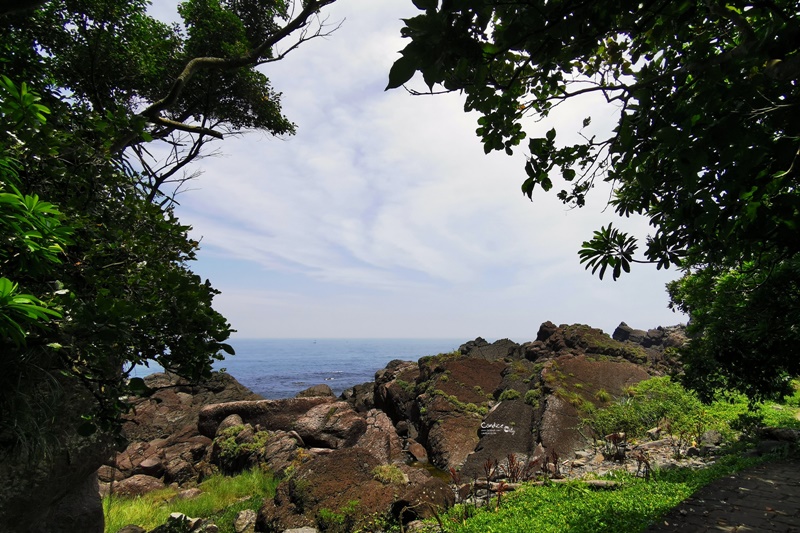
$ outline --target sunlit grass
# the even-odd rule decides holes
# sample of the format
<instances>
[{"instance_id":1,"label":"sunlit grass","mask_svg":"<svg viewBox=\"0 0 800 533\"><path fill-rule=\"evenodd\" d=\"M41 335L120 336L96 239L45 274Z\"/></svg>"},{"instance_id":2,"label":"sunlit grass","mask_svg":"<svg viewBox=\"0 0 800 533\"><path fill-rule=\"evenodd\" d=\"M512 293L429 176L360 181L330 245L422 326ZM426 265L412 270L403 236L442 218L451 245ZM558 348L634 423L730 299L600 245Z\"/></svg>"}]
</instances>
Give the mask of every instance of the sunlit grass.
<instances>
[{"instance_id":1,"label":"sunlit grass","mask_svg":"<svg viewBox=\"0 0 800 533\"><path fill-rule=\"evenodd\" d=\"M538 487L528 486L504 497L498 508L495 498L489 507L476 510L465 522L463 508L457 507L440 517L447 533L571 533L636 532L645 529L698 489L713 480L764 461L764 458L744 458L728 456L709 468L701 470L679 469L654 473L653 479L646 481L626 473L617 473L612 478L620 484L614 490L592 489L579 482ZM440 531L439 525L432 522L427 531Z\"/></svg>"},{"instance_id":2,"label":"sunlit grass","mask_svg":"<svg viewBox=\"0 0 800 533\"><path fill-rule=\"evenodd\" d=\"M105 528L106 533L114 533L126 525L135 524L149 530L165 522L172 512L179 512L191 517L201 517L210 519L219 526L221 533L233 533L233 521L237 513L245 509L258 510L266 497L273 496L279 481L270 473L255 469L232 477L217 475L211 477L198 486L204 493L192 499L174 499L177 493L174 489L165 489L134 498L114 496L104 498Z\"/></svg>"}]
</instances>

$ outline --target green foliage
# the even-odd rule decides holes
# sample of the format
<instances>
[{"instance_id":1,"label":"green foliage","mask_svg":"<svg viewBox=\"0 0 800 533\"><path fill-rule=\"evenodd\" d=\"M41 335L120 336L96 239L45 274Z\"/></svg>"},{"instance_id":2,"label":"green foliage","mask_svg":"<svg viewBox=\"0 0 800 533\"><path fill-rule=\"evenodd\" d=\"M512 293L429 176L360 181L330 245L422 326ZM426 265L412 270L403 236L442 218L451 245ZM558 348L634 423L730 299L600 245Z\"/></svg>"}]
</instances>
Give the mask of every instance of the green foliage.
<instances>
[{"instance_id":1,"label":"green foliage","mask_svg":"<svg viewBox=\"0 0 800 533\"><path fill-rule=\"evenodd\" d=\"M632 395L595 411L584 422L601 438L605 435L617 432L624 432L629 439L642 437L648 429L665 424L673 434L686 434L696 439L706 430L721 428L725 424L715 422L715 418L710 417L696 395L665 377L642 381L629 390Z\"/></svg>"},{"instance_id":2,"label":"green foliage","mask_svg":"<svg viewBox=\"0 0 800 533\"><path fill-rule=\"evenodd\" d=\"M384 484L393 484L402 485L406 483L406 477L400 469L395 465L379 465L373 469L373 478Z\"/></svg>"},{"instance_id":3,"label":"green foliage","mask_svg":"<svg viewBox=\"0 0 800 533\"><path fill-rule=\"evenodd\" d=\"M601 403L605 403L609 402L612 398L610 394L604 389L601 388L596 392L594 396L597 401Z\"/></svg>"},{"instance_id":4,"label":"green foliage","mask_svg":"<svg viewBox=\"0 0 800 533\"><path fill-rule=\"evenodd\" d=\"M704 398L712 397L719 390L739 390L755 401L778 397L791 392L791 378L800 374L800 360L792 355L800 339L800 254L787 259L748 261L735 268L721 269L708 267L669 284L668 288L675 307L692 315L687 329L693 340L680 351L685 373L684 382L702 392Z\"/></svg>"},{"instance_id":5,"label":"green foliage","mask_svg":"<svg viewBox=\"0 0 800 533\"><path fill-rule=\"evenodd\" d=\"M324 508L320 509L317 513L316 518L317 525L322 533L352 533L358 520L357 510L360 503L356 500L351 501L337 512Z\"/></svg>"},{"instance_id":6,"label":"green foliage","mask_svg":"<svg viewBox=\"0 0 800 533\"><path fill-rule=\"evenodd\" d=\"M701 487L716 479L764 461L764 458L746 459L726 456L709 468L700 471L682 468L668 471L658 471L650 481L624 474L614 474L613 478L619 485L614 491L594 490L581 486L580 482L539 486L525 486L504 497L501 505L480 508L464 521L461 506L457 506L441 518L447 533L482 533L490 531L494 533L589 533L615 531L642 531L658 520L672 508ZM430 531L435 531L437 527L432 525Z\"/></svg>"},{"instance_id":7,"label":"green foliage","mask_svg":"<svg viewBox=\"0 0 800 533\"><path fill-rule=\"evenodd\" d=\"M227 474L236 473L250 465L263 454L265 448L271 437L269 431L258 431L254 433L246 432L247 438L242 438L246 426L233 426L223 430L214 440L215 447L218 451L218 459L220 468Z\"/></svg>"},{"instance_id":8,"label":"green foliage","mask_svg":"<svg viewBox=\"0 0 800 533\"><path fill-rule=\"evenodd\" d=\"M500 395L498 399L500 401L505 401L517 399L521 397L521 393L514 389L505 389Z\"/></svg>"},{"instance_id":9,"label":"green foliage","mask_svg":"<svg viewBox=\"0 0 800 533\"><path fill-rule=\"evenodd\" d=\"M126 380L134 366L155 363L195 381L210 375L212 362L234 352L226 342L232 327L211 305L217 291L189 269L199 247L172 211L174 195L184 182L184 167L203 153L207 142L244 129L256 129L276 135L291 134L295 127L281 114L280 96L255 66L276 59L272 48L283 39L296 39L287 49L323 33L308 25L316 12L330 1L310 0L293 12L291 2L191 0L182 4L183 27L154 20L147 12L146 0L54 0L29 13L0 17L0 195L0 341L6 371L0 378L0 453L33 450L29 443L48 438L55 442L75 429L84 437L100 429L115 433L126 395L145 392L138 380Z\"/></svg>"},{"instance_id":10,"label":"green foliage","mask_svg":"<svg viewBox=\"0 0 800 533\"><path fill-rule=\"evenodd\" d=\"M279 480L270 473L259 469L254 469L232 477L213 475L198 486L203 492L198 497L190 499L173 499L176 493L174 489L166 489L135 498L115 496L106 496L103 500L106 533L114 533L126 525L135 524L150 530L161 524L165 523L171 512L179 512L191 517L203 517L214 521L220 528L220 533L233 533L233 521L238 512L248 508L258 512L265 498L273 497Z\"/></svg>"},{"instance_id":11,"label":"green foliage","mask_svg":"<svg viewBox=\"0 0 800 533\"><path fill-rule=\"evenodd\" d=\"M539 402L541 398L542 392L540 388L534 388L527 391L524 398L525 403L531 405L536 410L539 406Z\"/></svg>"},{"instance_id":12,"label":"green foliage","mask_svg":"<svg viewBox=\"0 0 800 533\"><path fill-rule=\"evenodd\" d=\"M691 276L671 289L674 304L691 315L696 340L689 352L689 383L709 396L716 387L733 387L756 399L783 393L788 376L798 375L793 349L800 320L797 273L800 178L797 161L800 86L796 82L800 69L800 13L792 0L763 3L671 2L665 0L647 4L535 0L523 3L491 0L484 2L414 2L421 13L405 19L401 34L410 40L391 69L387 89L404 85L419 71L429 91L459 91L465 95L464 111L475 112L484 152L528 149L522 193L531 198L537 186L546 192L563 183L556 197L571 206L584 206L589 192L602 180L614 188L610 203L619 216L644 215L653 230L644 243L610 223L602 227L581 247L580 262L602 277L609 272L615 280L638 262L680 267ZM558 130L574 127L583 139L574 144L557 143L560 131L552 129L523 143L527 125L548 116L557 105L589 96L602 97L620 109L612 132L596 134L591 129L591 116L572 126L564 120ZM749 317L739 333L728 327L741 317ZM693 275L708 290L693 290ZM764 305L777 294L776 307Z\"/></svg>"}]
</instances>

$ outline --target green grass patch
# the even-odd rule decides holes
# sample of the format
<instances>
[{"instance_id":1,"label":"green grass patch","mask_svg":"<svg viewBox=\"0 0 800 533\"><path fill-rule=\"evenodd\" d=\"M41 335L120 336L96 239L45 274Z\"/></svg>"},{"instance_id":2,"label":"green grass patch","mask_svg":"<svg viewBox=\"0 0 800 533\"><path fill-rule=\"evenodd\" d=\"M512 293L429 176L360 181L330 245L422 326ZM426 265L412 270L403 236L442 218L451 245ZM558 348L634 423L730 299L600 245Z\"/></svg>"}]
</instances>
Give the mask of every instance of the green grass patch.
<instances>
[{"instance_id":1,"label":"green grass patch","mask_svg":"<svg viewBox=\"0 0 800 533\"><path fill-rule=\"evenodd\" d=\"M231 477L220 475L212 476L198 486L204 492L195 498L183 500L173 499L178 492L173 489L165 489L137 497L108 496L103 499L103 506L105 517L105 533L114 533L126 525L135 524L149 530L163 524L172 512L183 513L190 517L201 517L209 519L218 525L221 533L233 533L233 520L238 513L245 509L259 510L265 498L274 496L279 481L270 473L256 468Z\"/></svg>"},{"instance_id":2,"label":"green grass patch","mask_svg":"<svg viewBox=\"0 0 800 533\"><path fill-rule=\"evenodd\" d=\"M728 455L709 468L703 470L679 469L655 472L652 480L646 481L628 474L619 473L610 477L619 483L618 488L610 490L592 489L579 482L538 487L528 486L503 497L499 508L495 498L488 507L476 509L470 518L463 521L464 511L459 505L441 517L445 532L451 533L565 533L637 532L660 520L669 510L703 486L715 479L762 462L764 458L742 458ZM426 531L440 531L438 524L431 524Z\"/></svg>"}]
</instances>

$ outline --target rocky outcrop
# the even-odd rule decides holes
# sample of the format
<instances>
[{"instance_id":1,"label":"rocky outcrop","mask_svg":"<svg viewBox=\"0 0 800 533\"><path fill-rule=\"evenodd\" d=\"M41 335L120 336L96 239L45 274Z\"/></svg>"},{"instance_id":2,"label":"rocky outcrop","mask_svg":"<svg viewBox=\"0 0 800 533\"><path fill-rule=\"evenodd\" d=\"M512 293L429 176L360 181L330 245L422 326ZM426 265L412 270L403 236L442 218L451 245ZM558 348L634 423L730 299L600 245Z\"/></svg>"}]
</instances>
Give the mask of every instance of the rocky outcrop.
<instances>
[{"instance_id":1,"label":"rocky outcrop","mask_svg":"<svg viewBox=\"0 0 800 533\"><path fill-rule=\"evenodd\" d=\"M190 485L212 472L214 468L208 463L207 456L212 439L199 433L198 428L199 412L207 405L240 400L255 400L261 398L241 385L230 375L223 373L214 373L211 378L201 383L193 384L173 374L157 373L144 378L146 386L153 391L151 395L143 398L130 398L131 410L126 416L122 428L122 434L129 442L126 448L107 459L96 474L102 494L152 490L157 484L136 484L138 488L134 490L126 488L125 480L138 476L145 476L159 481L162 488L165 484Z\"/></svg>"},{"instance_id":2,"label":"rocky outcrop","mask_svg":"<svg viewBox=\"0 0 800 533\"><path fill-rule=\"evenodd\" d=\"M177 386L167 386L159 393L173 410L141 401L136 412L155 418L154 427L131 426L131 433L142 437L98 472L102 482L123 487L130 494L163 484L189 485L216 469L232 473L259 464L279 473L291 470L292 476L281 484L274 499L265 503L258 516L258 532L307 527L335 530L363 527L369 518L388 512L406 522L425 515L431 507L452 504L453 491L418 465L429 464L467 479L485 476L488 467L511 469L511 463L548 466L548 461L569 460L587 444L588 429L581 430L581 420L591 410L623 395L628 387L675 365L668 350L681 342L682 328L635 330L622 323L613 337L586 325L556 325L547 321L540 327L535 340L521 345L507 339L491 343L479 338L463 344L458 352L425 357L416 362L394 360L376 374L374 382L356 386L335 398L325 386L313 387L288 400L260 400L231 384L233 393L218 391L199 400Z\"/></svg>"},{"instance_id":3,"label":"rocky outcrop","mask_svg":"<svg viewBox=\"0 0 800 533\"><path fill-rule=\"evenodd\" d=\"M376 457L364 449L348 448L318 456L300 466L291 478L281 483L274 498L266 501L258 514L257 531L281 532L291 528L318 527L323 530L342 531L354 531L370 525L372 521L391 512L407 522L430 513L429 503L437 508L446 508L453 504L453 495L447 484L420 469L413 470L406 466L391 466L387 469ZM414 475L416 483L410 480Z\"/></svg>"},{"instance_id":4,"label":"rocky outcrop","mask_svg":"<svg viewBox=\"0 0 800 533\"><path fill-rule=\"evenodd\" d=\"M123 435L130 442L147 442L160 438L167 438L177 431L187 427L196 432L200 409L208 405L243 400L257 400L262 398L240 384L233 377L226 373L214 372L210 378L198 384L193 384L173 374L157 373L144 378L145 384L155 392L146 398L131 398L131 411L125 418L123 426Z\"/></svg>"}]
</instances>

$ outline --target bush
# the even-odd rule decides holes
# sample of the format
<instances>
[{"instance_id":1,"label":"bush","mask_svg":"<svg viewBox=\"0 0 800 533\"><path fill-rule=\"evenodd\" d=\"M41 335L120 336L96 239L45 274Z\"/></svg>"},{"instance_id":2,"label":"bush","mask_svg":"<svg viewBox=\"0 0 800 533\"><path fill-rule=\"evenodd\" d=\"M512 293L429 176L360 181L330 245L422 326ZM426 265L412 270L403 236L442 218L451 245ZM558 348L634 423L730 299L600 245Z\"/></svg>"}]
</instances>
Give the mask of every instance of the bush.
<instances>
[{"instance_id":1,"label":"bush","mask_svg":"<svg viewBox=\"0 0 800 533\"><path fill-rule=\"evenodd\" d=\"M380 465L375 467L372 472L374 479L384 484L405 484L406 478L402 471L396 465Z\"/></svg>"},{"instance_id":2,"label":"bush","mask_svg":"<svg viewBox=\"0 0 800 533\"><path fill-rule=\"evenodd\" d=\"M521 393L514 389L505 389L499 397L499 401L513 400L521 397Z\"/></svg>"}]
</instances>

